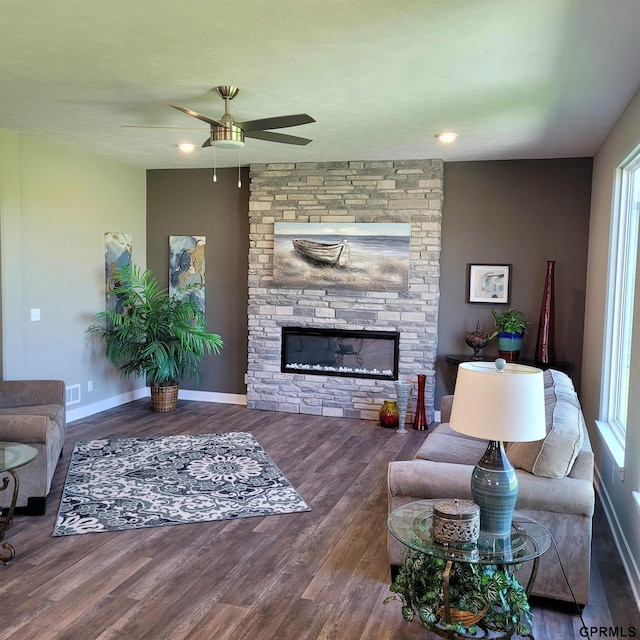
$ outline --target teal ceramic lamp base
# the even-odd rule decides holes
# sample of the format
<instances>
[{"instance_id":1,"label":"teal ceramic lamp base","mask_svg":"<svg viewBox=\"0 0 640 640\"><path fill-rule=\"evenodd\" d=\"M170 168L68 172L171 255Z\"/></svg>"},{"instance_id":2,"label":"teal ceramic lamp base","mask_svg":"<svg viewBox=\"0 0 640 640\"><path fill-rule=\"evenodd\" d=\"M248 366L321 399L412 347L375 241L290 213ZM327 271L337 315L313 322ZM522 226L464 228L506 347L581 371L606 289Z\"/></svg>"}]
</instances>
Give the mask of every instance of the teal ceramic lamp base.
<instances>
[{"instance_id":1,"label":"teal ceramic lamp base","mask_svg":"<svg viewBox=\"0 0 640 640\"><path fill-rule=\"evenodd\" d=\"M473 499L480 507L480 528L483 533L493 536L505 536L510 533L513 513L518 495L518 483L515 470L507 458L502 441L489 441L487 449L484 455L474 468L471 481L471 490Z\"/></svg>"}]
</instances>

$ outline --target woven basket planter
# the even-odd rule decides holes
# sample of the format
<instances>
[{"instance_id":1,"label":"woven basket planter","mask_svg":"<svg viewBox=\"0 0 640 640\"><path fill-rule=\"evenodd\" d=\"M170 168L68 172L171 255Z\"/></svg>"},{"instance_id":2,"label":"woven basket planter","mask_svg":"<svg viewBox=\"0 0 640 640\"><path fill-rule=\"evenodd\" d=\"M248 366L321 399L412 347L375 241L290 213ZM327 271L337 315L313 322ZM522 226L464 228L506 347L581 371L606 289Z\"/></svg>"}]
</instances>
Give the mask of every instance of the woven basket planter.
<instances>
[{"instance_id":1,"label":"woven basket planter","mask_svg":"<svg viewBox=\"0 0 640 640\"><path fill-rule=\"evenodd\" d=\"M483 610L476 614L469 611L464 611L454 608L449 610L452 622L460 622L465 626L469 626L478 623L486 614L489 608L487 604ZM446 619L444 606L438 611L438 615L444 620Z\"/></svg>"},{"instance_id":2,"label":"woven basket planter","mask_svg":"<svg viewBox=\"0 0 640 640\"><path fill-rule=\"evenodd\" d=\"M150 385L153 412L168 412L173 411L177 408L178 392L178 385L166 386Z\"/></svg>"}]
</instances>

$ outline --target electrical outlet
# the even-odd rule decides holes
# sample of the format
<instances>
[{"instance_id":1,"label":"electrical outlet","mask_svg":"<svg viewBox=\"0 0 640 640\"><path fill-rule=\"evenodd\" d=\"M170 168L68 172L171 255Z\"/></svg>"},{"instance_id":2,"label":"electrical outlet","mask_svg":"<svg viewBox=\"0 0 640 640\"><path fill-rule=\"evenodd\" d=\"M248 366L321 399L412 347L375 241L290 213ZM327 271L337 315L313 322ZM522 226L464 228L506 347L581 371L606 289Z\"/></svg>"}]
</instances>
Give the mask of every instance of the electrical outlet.
<instances>
[{"instance_id":1,"label":"electrical outlet","mask_svg":"<svg viewBox=\"0 0 640 640\"><path fill-rule=\"evenodd\" d=\"M31 321L40 321L41 317L40 316L40 309L38 308L36 309L31 309Z\"/></svg>"}]
</instances>

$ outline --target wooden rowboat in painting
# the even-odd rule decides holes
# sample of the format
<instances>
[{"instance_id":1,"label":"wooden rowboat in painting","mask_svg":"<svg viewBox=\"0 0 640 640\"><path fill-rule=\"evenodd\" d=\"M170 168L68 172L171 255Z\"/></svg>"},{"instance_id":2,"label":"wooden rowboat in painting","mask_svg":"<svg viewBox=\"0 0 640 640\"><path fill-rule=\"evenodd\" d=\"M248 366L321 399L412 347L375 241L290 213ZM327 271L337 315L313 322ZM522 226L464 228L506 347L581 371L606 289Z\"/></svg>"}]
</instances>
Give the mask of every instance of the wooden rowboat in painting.
<instances>
[{"instance_id":1,"label":"wooden rowboat in painting","mask_svg":"<svg viewBox=\"0 0 640 640\"><path fill-rule=\"evenodd\" d=\"M326 243L313 241L305 239L293 239L292 242L296 251L309 261L323 265L337 266L349 241L345 240L339 243Z\"/></svg>"}]
</instances>

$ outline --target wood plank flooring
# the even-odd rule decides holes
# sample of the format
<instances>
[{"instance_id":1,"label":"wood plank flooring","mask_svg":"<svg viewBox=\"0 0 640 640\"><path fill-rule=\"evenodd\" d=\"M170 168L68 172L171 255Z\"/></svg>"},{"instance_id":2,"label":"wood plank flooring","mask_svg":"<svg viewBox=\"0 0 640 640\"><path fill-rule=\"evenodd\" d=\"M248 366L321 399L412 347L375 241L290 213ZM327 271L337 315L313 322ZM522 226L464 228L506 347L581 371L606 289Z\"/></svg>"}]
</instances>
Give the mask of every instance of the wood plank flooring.
<instances>
[{"instance_id":1,"label":"wood plank flooring","mask_svg":"<svg viewBox=\"0 0 640 640\"><path fill-rule=\"evenodd\" d=\"M151 413L148 400L142 400L69 424L66 447L57 468L45 517L17 516L5 540L14 544L18 556L9 566L0 566L0 640L242 640L431 640L435 637L418 624L403 622L398 603L384 604L390 578L386 549L386 473L389 460L412 458L427 434L411 429L403 436L369 421L252 411L240 406L181 401L177 412L162 414ZM73 444L76 440L189 433L217 433L232 431L251 432L313 509L306 513L55 538L51 535ZM637 629L640 636L640 620L603 514L597 513L594 523L593 596L583 615L587 625ZM536 640L580 637L580 618L546 603L534 603Z\"/></svg>"}]
</instances>

